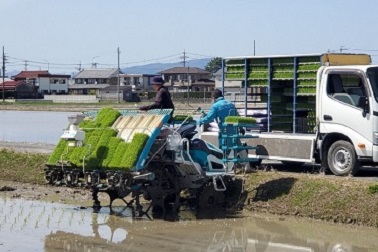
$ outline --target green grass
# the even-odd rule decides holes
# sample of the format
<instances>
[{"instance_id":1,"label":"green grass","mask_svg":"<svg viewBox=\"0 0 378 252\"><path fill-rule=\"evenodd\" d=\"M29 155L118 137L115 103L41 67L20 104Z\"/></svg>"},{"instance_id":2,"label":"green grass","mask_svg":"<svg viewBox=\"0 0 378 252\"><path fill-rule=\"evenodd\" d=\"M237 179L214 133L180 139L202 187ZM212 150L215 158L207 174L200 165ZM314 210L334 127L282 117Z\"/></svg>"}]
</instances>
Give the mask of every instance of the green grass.
<instances>
[{"instance_id":1,"label":"green grass","mask_svg":"<svg viewBox=\"0 0 378 252\"><path fill-rule=\"evenodd\" d=\"M368 188L368 193L373 194L374 194L378 193L378 184L373 184L375 185L370 185Z\"/></svg>"},{"instance_id":2,"label":"green grass","mask_svg":"<svg viewBox=\"0 0 378 252\"><path fill-rule=\"evenodd\" d=\"M48 154L42 154L26 153L16 152L12 150L0 149L0 178L4 180L29 183L45 184L44 175L44 168L49 156Z\"/></svg>"}]
</instances>

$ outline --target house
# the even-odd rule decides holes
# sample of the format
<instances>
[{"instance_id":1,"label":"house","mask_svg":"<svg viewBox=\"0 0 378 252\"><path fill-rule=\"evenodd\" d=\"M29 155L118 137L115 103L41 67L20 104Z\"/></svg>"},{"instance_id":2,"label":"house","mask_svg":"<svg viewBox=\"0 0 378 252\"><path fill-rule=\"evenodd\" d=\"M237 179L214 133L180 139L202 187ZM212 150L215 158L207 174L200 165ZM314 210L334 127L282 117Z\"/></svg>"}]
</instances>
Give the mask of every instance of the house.
<instances>
[{"instance_id":1,"label":"house","mask_svg":"<svg viewBox=\"0 0 378 252\"><path fill-rule=\"evenodd\" d=\"M165 85L174 92L183 92L188 90L193 91L212 91L215 86L215 82L211 78L211 73L202 69L195 67L175 67L160 72L159 74L161 74L166 83Z\"/></svg>"},{"instance_id":2,"label":"house","mask_svg":"<svg viewBox=\"0 0 378 252\"><path fill-rule=\"evenodd\" d=\"M132 87L132 91L147 90L151 90L150 79L152 77L156 75L148 74L120 74L120 85L123 86L130 86Z\"/></svg>"},{"instance_id":3,"label":"house","mask_svg":"<svg viewBox=\"0 0 378 252\"><path fill-rule=\"evenodd\" d=\"M74 84L69 86L69 93L74 94L95 94L100 97L101 89L105 89L111 85L117 86L119 80L118 79L119 75L123 73L115 68L111 68L109 69L93 69L83 70L78 73L74 78Z\"/></svg>"},{"instance_id":4,"label":"house","mask_svg":"<svg viewBox=\"0 0 378 252\"><path fill-rule=\"evenodd\" d=\"M37 91L36 93L36 88L33 84L25 82L26 81L20 80L17 81L13 80L7 80L9 81L5 81L0 84L0 97L2 97L4 92L4 98L8 98L23 99L37 98L38 96Z\"/></svg>"},{"instance_id":5,"label":"house","mask_svg":"<svg viewBox=\"0 0 378 252\"><path fill-rule=\"evenodd\" d=\"M51 74L47 71L21 71L20 73L12 77L13 80L18 81L23 81L30 84L35 87L37 92L41 94L68 94L68 82L70 78L70 75L63 75Z\"/></svg>"}]
</instances>

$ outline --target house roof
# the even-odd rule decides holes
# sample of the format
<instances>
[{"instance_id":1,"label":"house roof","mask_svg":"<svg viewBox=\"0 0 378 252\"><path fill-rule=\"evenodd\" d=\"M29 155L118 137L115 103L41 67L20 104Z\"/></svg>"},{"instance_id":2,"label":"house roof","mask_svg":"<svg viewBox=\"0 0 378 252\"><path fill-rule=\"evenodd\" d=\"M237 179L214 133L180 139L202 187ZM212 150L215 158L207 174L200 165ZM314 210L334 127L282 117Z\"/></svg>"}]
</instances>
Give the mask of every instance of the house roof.
<instances>
[{"instance_id":1,"label":"house roof","mask_svg":"<svg viewBox=\"0 0 378 252\"><path fill-rule=\"evenodd\" d=\"M74 78L75 79L84 79L82 78L89 79L97 78L102 79L107 79L112 77L116 77L118 73L118 69L114 68L109 68L111 69L93 69L83 70L77 74ZM120 73L122 73L121 70Z\"/></svg>"},{"instance_id":2,"label":"house roof","mask_svg":"<svg viewBox=\"0 0 378 252\"><path fill-rule=\"evenodd\" d=\"M159 72L161 74L187 74L189 71L189 74L209 74L211 73L207 71L200 68L194 67L176 67L172 68Z\"/></svg>"},{"instance_id":3,"label":"house roof","mask_svg":"<svg viewBox=\"0 0 378 252\"><path fill-rule=\"evenodd\" d=\"M5 81L5 82L0 84L0 90L3 90L3 85L4 83L4 90L14 90L16 86L20 85L21 84L26 84L22 81L19 81L12 80L8 81Z\"/></svg>"},{"instance_id":4,"label":"house roof","mask_svg":"<svg viewBox=\"0 0 378 252\"><path fill-rule=\"evenodd\" d=\"M38 78L39 75L42 74L46 75L47 73L49 76L49 72L47 71L21 71L20 73L12 77L16 80L21 79L34 79Z\"/></svg>"},{"instance_id":5,"label":"house roof","mask_svg":"<svg viewBox=\"0 0 378 252\"><path fill-rule=\"evenodd\" d=\"M8 78L4 78L4 82L9 81L10 81L12 80ZM3 80L3 78L0 78L0 84L2 84Z\"/></svg>"}]
</instances>

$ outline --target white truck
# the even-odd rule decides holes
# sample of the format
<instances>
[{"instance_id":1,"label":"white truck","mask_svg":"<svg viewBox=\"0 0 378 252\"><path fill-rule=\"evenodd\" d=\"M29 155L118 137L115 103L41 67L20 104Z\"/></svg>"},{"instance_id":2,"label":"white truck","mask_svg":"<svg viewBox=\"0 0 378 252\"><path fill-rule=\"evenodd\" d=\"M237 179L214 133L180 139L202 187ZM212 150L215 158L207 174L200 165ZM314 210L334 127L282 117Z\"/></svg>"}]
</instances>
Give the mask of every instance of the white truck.
<instances>
[{"instance_id":1,"label":"white truck","mask_svg":"<svg viewBox=\"0 0 378 252\"><path fill-rule=\"evenodd\" d=\"M356 174L362 165L374 166L378 164L378 65L371 65L371 56L364 54L327 54L234 57L223 59L222 88L225 94L230 93L232 83L242 83L242 92L238 95L233 94L232 99L241 114L254 117L259 121L258 129L247 130L246 134L255 134L259 137L245 140L247 145L258 146L257 150L253 153L248 153L248 157L252 158L276 160L291 164L318 163L323 168L331 170L333 174L343 176ZM201 138L216 143L217 132L203 132Z\"/></svg>"}]
</instances>

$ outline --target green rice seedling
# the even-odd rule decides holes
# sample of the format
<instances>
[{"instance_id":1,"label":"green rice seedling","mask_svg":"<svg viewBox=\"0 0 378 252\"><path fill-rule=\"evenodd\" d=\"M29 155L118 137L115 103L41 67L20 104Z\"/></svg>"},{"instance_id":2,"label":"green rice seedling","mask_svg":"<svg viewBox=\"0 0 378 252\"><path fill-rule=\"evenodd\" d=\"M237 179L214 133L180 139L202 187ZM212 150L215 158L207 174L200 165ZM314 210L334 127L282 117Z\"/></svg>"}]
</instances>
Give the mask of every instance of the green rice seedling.
<instances>
[{"instance_id":1,"label":"green rice seedling","mask_svg":"<svg viewBox=\"0 0 378 252\"><path fill-rule=\"evenodd\" d=\"M139 158L139 156L145 145L149 137L149 135L140 133L136 133L133 138L133 139L129 145L123 157L122 161L120 165L120 168L130 169L135 166L135 165Z\"/></svg>"},{"instance_id":2,"label":"green rice seedling","mask_svg":"<svg viewBox=\"0 0 378 252\"><path fill-rule=\"evenodd\" d=\"M116 137L117 133L118 132L112 129L105 129L102 134L99 140L95 150L97 158L102 161L109 153L109 145L110 139Z\"/></svg>"},{"instance_id":3,"label":"green rice seedling","mask_svg":"<svg viewBox=\"0 0 378 252\"><path fill-rule=\"evenodd\" d=\"M308 57L300 57L298 61L300 62L298 63L320 63L320 59L321 60L319 56L318 57L314 56L310 56Z\"/></svg>"},{"instance_id":4,"label":"green rice seedling","mask_svg":"<svg viewBox=\"0 0 378 252\"><path fill-rule=\"evenodd\" d=\"M252 79L267 79L268 75L268 72L251 72L249 78Z\"/></svg>"},{"instance_id":5,"label":"green rice seedling","mask_svg":"<svg viewBox=\"0 0 378 252\"><path fill-rule=\"evenodd\" d=\"M255 58L257 59L251 59L250 62L251 65L267 65L268 63L268 59L259 58L261 59Z\"/></svg>"},{"instance_id":6,"label":"green rice seedling","mask_svg":"<svg viewBox=\"0 0 378 252\"><path fill-rule=\"evenodd\" d=\"M87 119L83 120L79 125L79 128L85 131L86 130L97 128L96 121L94 120Z\"/></svg>"},{"instance_id":7,"label":"green rice seedling","mask_svg":"<svg viewBox=\"0 0 378 252\"><path fill-rule=\"evenodd\" d=\"M121 166L121 164L123 157L127 151L128 147L129 144L125 142L121 141L118 145L107 168L110 169L119 169Z\"/></svg>"},{"instance_id":8,"label":"green rice seedling","mask_svg":"<svg viewBox=\"0 0 378 252\"><path fill-rule=\"evenodd\" d=\"M95 120L96 126L100 128L110 127L116 120L121 114L118 110L115 110L111 108L104 108L100 110Z\"/></svg>"},{"instance_id":9,"label":"green rice seedling","mask_svg":"<svg viewBox=\"0 0 378 252\"><path fill-rule=\"evenodd\" d=\"M113 158L114 154L116 151L119 144L124 141L121 138L113 137L109 140L107 154L102 161L101 166L103 168L108 168Z\"/></svg>"},{"instance_id":10,"label":"green rice seedling","mask_svg":"<svg viewBox=\"0 0 378 252\"><path fill-rule=\"evenodd\" d=\"M297 78L309 79L313 79L316 80L316 72L298 72L297 74Z\"/></svg>"},{"instance_id":11,"label":"green rice seedling","mask_svg":"<svg viewBox=\"0 0 378 252\"><path fill-rule=\"evenodd\" d=\"M239 59L241 60L235 59L229 59L231 60L226 60L226 64L228 68L229 65L241 64L244 64L244 59Z\"/></svg>"},{"instance_id":12,"label":"green rice seedling","mask_svg":"<svg viewBox=\"0 0 378 252\"><path fill-rule=\"evenodd\" d=\"M229 116L225 118L225 123L230 124L254 124L256 123L256 119L249 117L232 116Z\"/></svg>"},{"instance_id":13,"label":"green rice seedling","mask_svg":"<svg viewBox=\"0 0 378 252\"><path fill-rule=\"evenodd\" d=\"M110 107L105 107L100 110L99 111L95 119L95 120L97 124L103 120L107 115L109 113L114 109Z\"/></svg>"},{"instance_id":14,"label":"green rice seedling","mask_svg":"<svg viewBox=\"0 0 378 252\"><path fill-rule=\"evenodd\" d=\"M255 71L264 72L268 72L268 66L266 65L253 65L249 67L250 71Z\"/></svg>"},{"instance_id":15,"label":"green rice seedling","mask_svg":"<svg viewBox=\"0 0 378 252\"><path fill-rule=\"evenodd\" d=\"M320 67L320 63L316 63L312 64L299 64L298 67L298 71L314 71L316 72Z\"/></svg>"},{"instance_id":16,"label":"green rice seedling","mask_svg":"<svg viewBox=\"0 0 378 252\"><path fill-rule=\"evenodd\" d=\"M189 122L193 120L193 118L190 114L189 116L187 115L175 115L173 118L174 121L177 122L184 121L186 119L187 119L186 121Z\"/></svg>"},{"instance_id":17,"label":"green rice seedling","mask_svg":"<svg viewBox=\"0 0 378 252\"><path fill-rule=\"evenodd\" d=\"M61 159L61 155L66 152L68 143L65 140L61 139L60 139L53 152L50 156L48 160L48 164L56 164Z\"/></svg>"}]
</instances>

